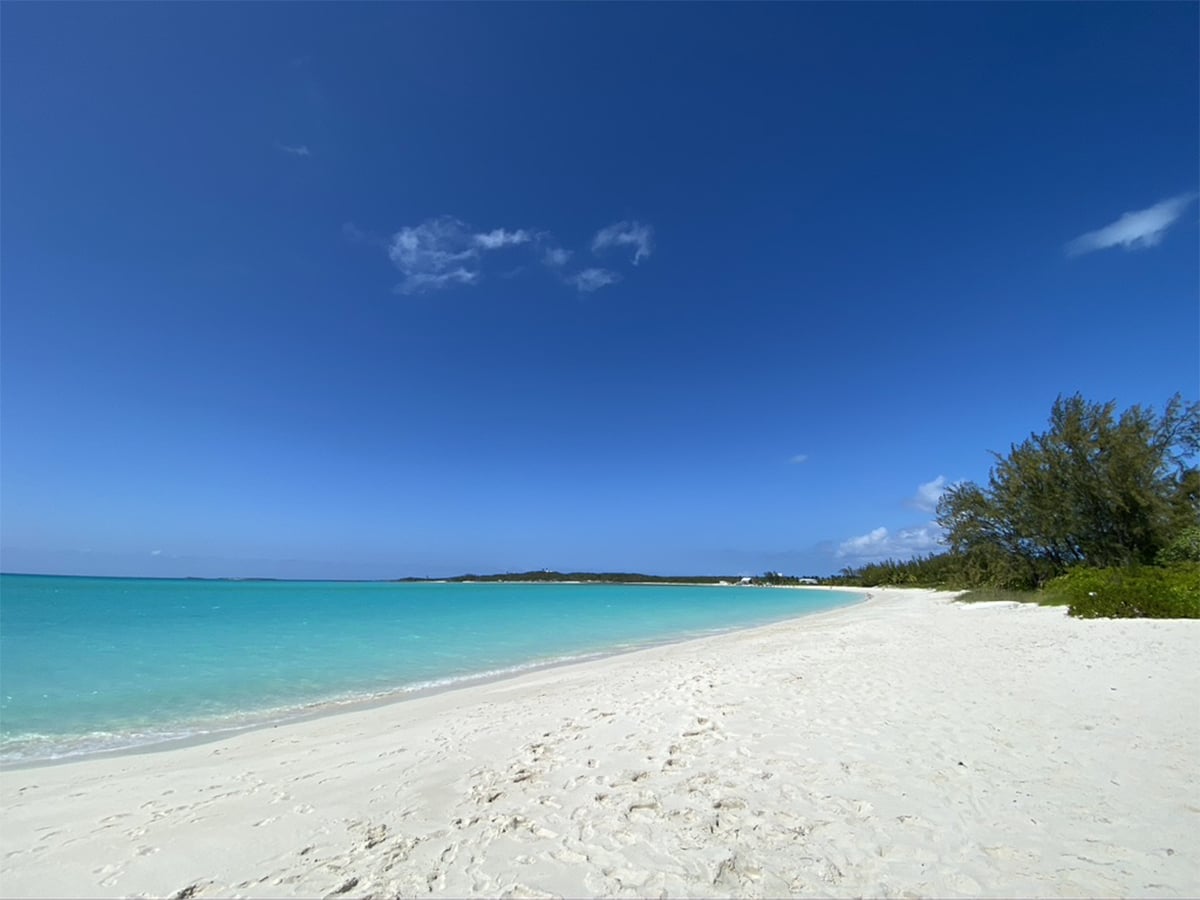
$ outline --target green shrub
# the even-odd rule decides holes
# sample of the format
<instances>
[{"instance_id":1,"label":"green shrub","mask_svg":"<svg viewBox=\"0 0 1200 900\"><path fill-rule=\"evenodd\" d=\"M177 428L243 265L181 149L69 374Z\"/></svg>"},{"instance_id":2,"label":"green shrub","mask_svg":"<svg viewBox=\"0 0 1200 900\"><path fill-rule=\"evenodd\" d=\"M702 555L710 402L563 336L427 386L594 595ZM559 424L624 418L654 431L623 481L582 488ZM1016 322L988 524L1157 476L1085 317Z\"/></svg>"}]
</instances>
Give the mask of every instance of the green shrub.
<instances>
[{"instance_id":1,"label":"green shrub","mask_svg":"<svg viewBox=\"0 0 1200 900\"><path fill-rule=\"evenodd\" d=\"M1182 564L1163 568L1152 567L1096 568L1077 567L1050 582L1045 589L1046 599L1051 602L1067 602L1071 616L1090 618L1102 617L1111 618L1139 617L1156 618L1200 618L1200 564Z\"/></svg>"},{"instance_id":2,"label":"green shrub","mask_svg":"<svg viewBox=\"0 0 1200 900\"><path fill-rule=\"evenodd\" d=\"M1157 554L1156 561L1159 565L1170 565L1189 562L1200 563L1200 526L1193 526L1184 529L1166 546Z\"/></svg>"}]
</instances>

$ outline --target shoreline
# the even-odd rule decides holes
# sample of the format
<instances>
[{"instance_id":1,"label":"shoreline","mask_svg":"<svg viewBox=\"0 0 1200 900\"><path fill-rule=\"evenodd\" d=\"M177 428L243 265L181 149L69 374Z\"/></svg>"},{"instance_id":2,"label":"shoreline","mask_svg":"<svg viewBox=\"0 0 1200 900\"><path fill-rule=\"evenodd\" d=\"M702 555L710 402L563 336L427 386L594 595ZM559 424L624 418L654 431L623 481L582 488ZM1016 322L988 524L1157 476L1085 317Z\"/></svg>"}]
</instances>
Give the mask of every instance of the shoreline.
<instances>
[{"instance_id":1,"label":"shoreline","mask_svg":"<svg viewBox=\"0 0 1200 900\"><path fill-rule=\"evenodd\" d=\"M1000 602L961 604L949 593L874 589L869 600L795 619L559 666L365 709L346 710L167 750L0 770L0 896L388 896L432 893L450 896L899 896L1189 896L1200 892L1200 801L1197 622L1169 620L1072 620L1061 609Z\"/></svg>"},{"instance_id":2,"label":"shoreline","mask_svg":"<svg viewBox=\"0 0 1200 900\"><path fill-rule=\"evenodd\" d=\"M445 679L438 683L396 687L373 695L321 700L300 706L266 710L247 714L253 721L113 748L67 753L59 756L0 760L0 771L37 769L97 759L144 755L208 744L243 734L363 710L370 710L457 690L479 687L539 672L604 660L644 651L807 619L853 608L870 601L873 589L827 586L761 585L780 589L823 590L855 594L863 599L833 608L791 617L774 622L729 627L702 634L688 634L627 646L615 647L584 654L516 665L505 669ZM738 585L694 585L683 583L630 582L625 585L700 587L718 587ZM588 584L592 582L553 582L557 584ZM502 582L535 585L543 582Z\"/></svg>"}]
</instances>

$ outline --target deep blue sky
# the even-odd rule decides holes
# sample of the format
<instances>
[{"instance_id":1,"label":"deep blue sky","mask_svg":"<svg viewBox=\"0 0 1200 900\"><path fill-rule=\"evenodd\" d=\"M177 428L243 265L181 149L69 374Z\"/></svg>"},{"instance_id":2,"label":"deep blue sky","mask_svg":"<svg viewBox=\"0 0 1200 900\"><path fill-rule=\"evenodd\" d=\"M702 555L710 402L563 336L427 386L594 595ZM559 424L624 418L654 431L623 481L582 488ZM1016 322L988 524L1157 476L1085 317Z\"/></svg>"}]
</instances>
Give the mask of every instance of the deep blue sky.
<instances>
[{"instance_id":1,"label":"deep blue sky","mask_svg":"<svg viewBox=\"0 0 1200 900\"><path fill-rule=\"evenodd\" d=\"M1174 392L1200 396L1198 5L1193 4L6 4L0 22L2 413L2 569L62 573L366 578L553 567L676 573L831 572L864 559L933 549L930 502L945 481L985 478L994 451L1042 427L1058 393L1159 406Z\"/></svg>"}]
</instances>

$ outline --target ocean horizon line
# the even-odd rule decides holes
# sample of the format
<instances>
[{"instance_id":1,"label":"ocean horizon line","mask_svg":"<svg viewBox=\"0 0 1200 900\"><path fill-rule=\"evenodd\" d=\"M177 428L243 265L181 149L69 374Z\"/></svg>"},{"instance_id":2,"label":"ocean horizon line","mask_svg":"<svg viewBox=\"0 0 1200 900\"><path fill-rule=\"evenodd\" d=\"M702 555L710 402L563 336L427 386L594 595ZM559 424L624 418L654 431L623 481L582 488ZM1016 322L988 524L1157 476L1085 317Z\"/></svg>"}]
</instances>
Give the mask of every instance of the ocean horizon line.
<instances>
[{"instance_id":1,"label":"ocean horizon line","mask_svg":"<svg viewBox=\"0 0 1200 900\"><path fill-rule=\"evenodd\" d=\"M428 583L478 581L508 581L512 583L531 583L560 580L553 577L527 579L521 576L561 576L561 580L604 579L609 583L636 583L635 578L650 583L703 583L745 578L762 579L763 575L746 573L657 575L646 573L611 571L581 572L565 572L557 570L529 570L521 572L487 573L466 573L444 576L400 576L384 578L294 578L266 576L129 575L8 571L0 569L0 577L21 577L163 581L317 583L381 584L398 583ZM783 576L779 573L771 573L787 579L811 579L830 580L835 576L825 575Z\"/></svg>"}]
</instances>

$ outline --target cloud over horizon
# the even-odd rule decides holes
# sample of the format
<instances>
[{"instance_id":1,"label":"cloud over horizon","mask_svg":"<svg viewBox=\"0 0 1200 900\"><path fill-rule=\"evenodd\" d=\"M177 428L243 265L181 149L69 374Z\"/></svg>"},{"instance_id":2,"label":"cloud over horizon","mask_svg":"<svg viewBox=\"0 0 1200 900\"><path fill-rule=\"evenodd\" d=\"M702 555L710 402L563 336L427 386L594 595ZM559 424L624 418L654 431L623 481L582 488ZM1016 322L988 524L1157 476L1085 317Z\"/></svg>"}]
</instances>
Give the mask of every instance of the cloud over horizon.
<instances>
[{"instance_id":1,"label":"cloud over horizon","mask_svg":"<svg viewBox=\"0 0 1200 900\"><path fill-rule=\"evenodd\" d=\"M942 474L928 482L920 484L917 488L916 494L908 501L909 505L921 511L931 513L936 511L937 504L943 494L952 486Z\"/></svg>"},{"instance_id":2,"label":"cloud over horizon","mask_svg":"<svg viewBox=\"0 0 1200 900\"><path fill-rule=\"evenodd\" d=\"M1120 246L1126 250L1146 248L1159 244L1168 228L1176 222L1187 208L1197 197L1197 192L1187 192L1164 200L1146 209L1124 213L1113 223L1075 238L1066 244L1065 251L1069 258L1100 250Z\"/></svg>"},{"instance_id":3,"label":"cloud over horizon","mask_svg":"<svg viewBox=\"0 0 1200 900\"><path fill-rule=\"evenodd\" d=\"M867 533L844 540L837 547L834 553L834 559L844 559L859 564L892 559L906 560L916 556L942 550L943 529L934 521L924 525L902 528L894 533L881 526ZM918 485L914 495L905 500L905 505L925 513L935 513L940 496L960 482L951 482L942 474L933 479Z\"/></svg>"},{"instance_id":4,"label":"cloud over horizon","mask_svg":"<svg viewBox=\"0 0 1200 900\"><path fill-rule=\"evenodd\" d=\"M865 534L845 540L837 548L834 557L857 563L878 562L889 558L903 560L942 549L940 537L935 526L921 526L898 530L894 535L885 527L879 527Z\"/></svg>"}]
</instances>

